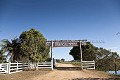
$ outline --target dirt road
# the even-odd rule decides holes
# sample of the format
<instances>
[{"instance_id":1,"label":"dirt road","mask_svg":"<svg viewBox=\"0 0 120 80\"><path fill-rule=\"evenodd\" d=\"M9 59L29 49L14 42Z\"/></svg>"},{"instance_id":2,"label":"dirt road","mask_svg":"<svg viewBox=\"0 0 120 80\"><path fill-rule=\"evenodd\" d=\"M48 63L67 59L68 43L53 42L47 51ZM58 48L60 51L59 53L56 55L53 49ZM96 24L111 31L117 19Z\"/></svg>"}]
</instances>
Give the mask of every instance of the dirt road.
<instances>
[{"instance_id":1,"label":"dirt road","mask_svg":"<svg viewBox=\"0 0 120 80\"><path fill-rule=\"evenodd\" d=\"M50 70L45 71L45 70L29 71L24 71L13 74L0 74L0 80L120 80L120 78L118 79L98 79L99 78L115 78L119 76L115 76L105 73L105 72L90 70L80 70L80 69L78 66L77 68L75 67L71 64L57 64L57 68L52 71ZM83 79L83 78L87 78L88 79ZM94 78L98 78L96 79L92 79Z\"/></svg>"},{"instance_id":2,"label":"dirt road","mask_svg":"<svg viewBox=\"0 0 120 80\"><path fill-rule=\"evenodd\" d=\"M60 70L58 69L59 70L56 69L53 71L47 74L40 76L36 76L38 77L33 78L33 80L71 80L83 78L111 78L111 76L105 73L102 73L98 71L94 71L93 69L93 71L89 70L78 70L80 69L76 70L70 69L69 68L73 67L76 68L71 64L57 64L57 68L58 67L62 68ZM66 66L68 69L64 69ZM62 69L63 66L63 71Z\"/></svg>"}]
</instances>

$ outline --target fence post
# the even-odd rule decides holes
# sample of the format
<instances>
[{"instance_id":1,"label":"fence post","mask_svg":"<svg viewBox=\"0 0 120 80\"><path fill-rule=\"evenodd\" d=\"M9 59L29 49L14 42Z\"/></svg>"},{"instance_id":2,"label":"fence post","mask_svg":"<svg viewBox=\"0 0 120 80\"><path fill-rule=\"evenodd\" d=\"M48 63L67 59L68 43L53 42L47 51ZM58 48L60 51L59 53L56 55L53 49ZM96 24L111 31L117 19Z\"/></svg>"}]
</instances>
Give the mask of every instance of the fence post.
<instances>
[{"instance_id":1,"label":"fence post","mask_svg":"<svg viewBox=\"0 0 120 80\"><path fill-rule=\"evenodd\" d=\"M36 70L38 70L38 61L36 64Z\"/></svg>"},{"instance_id":2,"label":"fence post","mask_svg":"<svg viewBox=\"0 0 120 80\"><path fill-rule=\"evenodd\" d=\"M53 59L51 59L51 68L53 71Z\"/></svg>"},{"instance_id":3,"label":"fence post","mask_svg":"<svg viewBox=\"0 0 120 80\"><path fill-rule=\"evenodd\" d=\"M16 63L17 65L17 69L16 67L17 70L15 71L18 71L18 62Z\"/></svg>"},{"instance_id":4,"label":"fence post","mask_svg":"<svg viewBox=\"0 0 120 80\"><path fill-rule=\"evenodd\" d=\"M80 64L82 71L83 69L83 61L81 61Z\"/></svg>"},{"instance_id":5,"label":"fence post","mask_svg":"<svg viewBox=\"0 0 120 80\"><path fill-rule=\"evenodd\" d=\"M94 71L95 69L95 60L94 62Z\"/></svg>"},{"instance_id":6,"label":"fence post","mask_svg":"<svg viewBox=\"0 0 120 80\"><path fill-rule=\"evenodd\" d=\"M11 62L9 62L8 65L8 74L10 74Z\"/></svg>"},{"instance_id":7,"label":"fence post","mask_svg":"<svg viewBox=\"0 0 120 80\"><path fill-rule=\"evenodd\" d=\"M6 63L7 67L6 65L6 70L7 72L5 73L9 73L9 63Z\"/></svg>"},{"instance_id":8,"label":"fence post","mask_svg":"<svg viewBox=\"0 0 120 80\"><path fill-rule=\"evenodd\" d=\"M24 70L24 63L22 63L22 70Z\"/></svg>"}]
</instances>

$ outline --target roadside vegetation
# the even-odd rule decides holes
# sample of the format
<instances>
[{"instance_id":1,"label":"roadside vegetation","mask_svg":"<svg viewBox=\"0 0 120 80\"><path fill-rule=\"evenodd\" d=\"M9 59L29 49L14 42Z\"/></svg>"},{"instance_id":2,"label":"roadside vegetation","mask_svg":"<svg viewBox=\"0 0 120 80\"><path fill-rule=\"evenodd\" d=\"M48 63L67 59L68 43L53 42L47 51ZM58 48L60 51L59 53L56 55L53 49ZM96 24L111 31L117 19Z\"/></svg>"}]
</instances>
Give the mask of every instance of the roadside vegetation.
<instances>
[{"instance_id":1,"label":"roadside vegetation","mask_svg":"<svg viewBox=\"0 0 120 80\"><path fill-rule=\"evenodd\" d=\"M83 60L84 61L93 61L93 59L96 63L96 69L98 70L107 71L111 70L116 71L120 69L120 58L118 54L116 53L118 52L112 52L109 50L103 48L99 48L95 46L89 42L87 42L87 45L82 46ZM73 47L70 51L70 53L69 54L73 57L75 61L80 60L81 57L79 47Z\"/></svg>"},{"instance_id":2,"label":"roadside vegetation","mask_svg":"<svg viewBox=\"0 0 120 80\"><path fill-rule=\"evenodd\" d=\"M1 42L0 47L1 45L0 56L0 62L5 62L5 59L9 59L9 61L14 62L18 61L19 63L19 61L24 62L39 62L47 60L49 57L49 48L50 47L46 46L46 40L42 34L38 31L32 28L33 29L31 29L27 31L22 32L20 36L18 37L20 38L15 38L10 41L7 39L3 39ZM6 51L8 54L5 56Z\"/></svg>"},{"instance_id":3,"label":"roadside vegetation","mask_svg":"<svg viewBox=\"0 0 120 80\"><path fill-rule=\"evenodd\" d=\"M75 66L79 66L80 68L80 62L76 62L70 61L64 61L66 62L62 62L60 63L67 64L71 64Z\"/></svg>"}]
</instances>

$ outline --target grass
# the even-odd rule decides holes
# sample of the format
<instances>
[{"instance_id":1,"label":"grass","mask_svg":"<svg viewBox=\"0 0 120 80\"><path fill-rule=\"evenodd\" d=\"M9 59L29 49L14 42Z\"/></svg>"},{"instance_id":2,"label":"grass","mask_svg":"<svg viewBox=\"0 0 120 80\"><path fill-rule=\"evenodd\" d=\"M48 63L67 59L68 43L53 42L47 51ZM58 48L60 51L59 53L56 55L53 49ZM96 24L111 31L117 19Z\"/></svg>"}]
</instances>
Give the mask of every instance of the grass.
<instances>
[{"instance_id":1,"label":"grass","mask_svg":"<svg viewBox=\"0 0 120 80\"><path fill-rule=\"evenodd\" d=\"M80 62L72 62L64 61L66 62L62 62L60 63L67 64L71 64L75 66L80 66Z\"/></svg>"}]
</instances>

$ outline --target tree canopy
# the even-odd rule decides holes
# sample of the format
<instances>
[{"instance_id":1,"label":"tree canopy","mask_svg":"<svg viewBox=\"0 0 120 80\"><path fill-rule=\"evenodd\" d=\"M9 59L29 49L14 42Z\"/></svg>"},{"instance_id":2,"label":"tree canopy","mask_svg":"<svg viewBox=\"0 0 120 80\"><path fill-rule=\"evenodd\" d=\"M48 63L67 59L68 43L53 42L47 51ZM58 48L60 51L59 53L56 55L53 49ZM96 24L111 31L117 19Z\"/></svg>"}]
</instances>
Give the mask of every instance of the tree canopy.
<instances>
[{"instance_id":1,"label":"tree canopy","mask_svg":"<svg viewBox=\"0 0 120 80\"><path fill-rule=\"evenodd\" d=\"M42 34L38 31L32 28L33 29L31 29L28 31L21 32L23 33L18 37L20 38L16 38L10 41L7 39L3 39L2 41L1 48L2 46L1 50L5 53L6 52L8 52L7 56L10 56L10 61L12 62L16 61L31 62L35 62L48 60L46 59L49 58L49 48L50 47L46 46L46 40Z\"/></svg>"},{"instance_id":2,"label":"tree canopy","mask_svg":"<svg viewBox=\"0 0 120 80\"><path fill-rule=\"evenodd\" d=\"M95 47L94 45L89 42L88 41L87 45L82 46L83 60L86 61L90 61L95 60L96 64L96 68L99 70L106 70L104 71L110 70L114 70L116 65L117 66L118 66L117 70L119 68L119 64L120 60L119 55L118 56L117 52L112 52L109 50L102 48ZM80 48L78 47L73 47L70 51L70 53L69 53L74 59L75 60L80 60L81 56L80 58L81 54L80 56Z\"/></svg>"},{"instance_id":3,"label":"tree canopy","mask_svg":"<svg viewBox=\"0 0 120 80\"><path fill-rule=\"evenodd\" d=\"M2 47L1 50L3 55L6 51L8 54L6 56L7 58L10 57L9 60L9 61L14 62L16 60L14 59L19 59L20 58L19 51L19 43L17 43L18 39L16 38L12 39L14 40L9 41L8 39L4 39L1 41L2 43L0 46Z\"/></svg>"},{"instance_id":4,"label":"tree canopy","mask_svg":"<svg viewBox=\"0 0 120 80\"><path fill-rule=\"evenodd\" d=\"M98 49L90 43L88 41L87 45L83 46L82 46L83 60L95 60L96 57L95 52L96 54L95 50ZM74 60L80 60L81 56L80 54L80 50L79 46L76 46L71 49L69 54L73 56Z\"/></svg>"},{"instance_id":5,"label":"tree canopy","mask_svg":"<svg viewBox=\"0 0 120 80\"><path fill-rule=\"evenodd\" d=\"M23 32L20 36L19 38L20 38L21 43L20 48L23 54L24 54L23 59L24 60L25 58L25 61L33 61L31 62L45 61L49 56L49 47L46 46L46 40L42 34L38 31L32 28L33 29L31 29L28 31Z\"/></svg>"}]
</instances>

